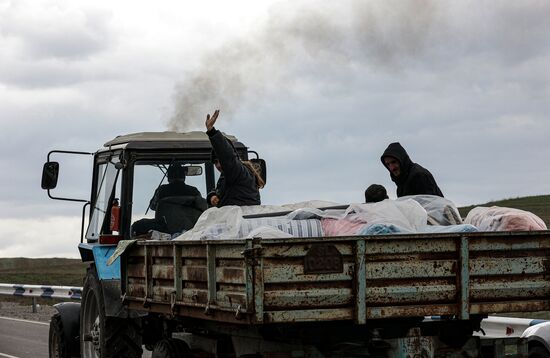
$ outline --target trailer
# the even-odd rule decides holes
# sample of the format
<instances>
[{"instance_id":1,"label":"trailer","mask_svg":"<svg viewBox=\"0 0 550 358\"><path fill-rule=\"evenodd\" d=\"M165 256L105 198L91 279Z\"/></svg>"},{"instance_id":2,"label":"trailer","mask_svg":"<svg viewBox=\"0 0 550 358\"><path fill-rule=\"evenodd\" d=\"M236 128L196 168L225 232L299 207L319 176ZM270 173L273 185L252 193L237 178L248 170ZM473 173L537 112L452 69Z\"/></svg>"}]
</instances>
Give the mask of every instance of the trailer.
<instances>
[{"instance_id":1,"label":"trailer","mask_svg":"<svg viewBox=\"0 0 550 358\"><path fill-rule=\"evenodd\" d=\"M50 329L50 357L141 357L144 349L151 350L153 357L434 357L444 356L499 357L503 351L516 356L542 356L548 352L529 337L496 340L484 338L480 323L487 315L502 312L534 312L549 310L550 291L548 254L550 249L550 231L509 232L289 238L257 237L234 237L224 240L160 240L178 237L178 225L165 225L166 232L135 235L135 222L167 221L167 217L149 209L151 196L164 181L168 167L176 164L185 167L187 183L196 186L204 197L214 188L217 175L210 160L211 145L205 133L138 133L116 137L95 152L52 150L43 168L42 185L52 199L82 201L82 227L79 248L82 260L90 264L83 285L81 305L57 305ZM92 159L93 170L90 198L71 198L55 193L61 165L53 158L64 155L83 155ZM241 159L251 161L266 179L266 163L233 136L228 136Z\"/></svg>"},{"instance_id":2,"label":"trailer","mask_svg":"<svg viewBox=\"0 0 550 358\"><path fill-rule=\"evenodd\" d=\"M125 304L131 309L149 312L184 322L188 319L194 322L186 328L186 332L201 331L203 336L221 337L226 334L239 354L254 354L263 341L293 342L295 346L279 348L274 342L260 353L315 351L321 356L342 355L342 346L353 347L355 354L381 354L385 356L403 356L398 352L415 352L412 347L431 356L456 348L475 351L480 349L479 341L463 348L469 340L476 340L472 333L480 330L480 321L489 314L508 312L533 312L550 310L550 284L547 279L549 267L550 232L538 232L399 235L277 239L262 238L199 242L187 241L138 241L123 253L122 290ZM439 321L425 321L424 316L440 316ZM520 348L518 353L527 353L527 347Z\"/></svg>"}]
</instances>

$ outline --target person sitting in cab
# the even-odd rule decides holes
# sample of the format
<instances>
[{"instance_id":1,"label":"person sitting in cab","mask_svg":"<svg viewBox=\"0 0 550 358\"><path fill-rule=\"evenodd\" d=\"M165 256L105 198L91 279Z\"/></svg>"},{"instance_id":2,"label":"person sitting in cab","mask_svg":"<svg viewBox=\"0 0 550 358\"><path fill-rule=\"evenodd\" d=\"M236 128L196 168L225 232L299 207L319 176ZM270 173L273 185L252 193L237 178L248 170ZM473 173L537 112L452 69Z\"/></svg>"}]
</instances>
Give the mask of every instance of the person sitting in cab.
<instances>
[{"instance_id":1,"label":"person sitting in cab","mask_svg":"<svg viewBox=\"0 0 550 358\"><path fill-rule=\"evenodd\" d=\"M207 207L206 201L201 195L198 189L185 183L186 173L186 167L176 164L171 164L166 173L168 184L159 185L150 201L149 208L155 212L155 219L142 219L136 222L132 226L132 232L133 236L145 234L151 230L172 234L184 232L192 228L195 224L202 213Z\"/></svg>"}]
</instances>

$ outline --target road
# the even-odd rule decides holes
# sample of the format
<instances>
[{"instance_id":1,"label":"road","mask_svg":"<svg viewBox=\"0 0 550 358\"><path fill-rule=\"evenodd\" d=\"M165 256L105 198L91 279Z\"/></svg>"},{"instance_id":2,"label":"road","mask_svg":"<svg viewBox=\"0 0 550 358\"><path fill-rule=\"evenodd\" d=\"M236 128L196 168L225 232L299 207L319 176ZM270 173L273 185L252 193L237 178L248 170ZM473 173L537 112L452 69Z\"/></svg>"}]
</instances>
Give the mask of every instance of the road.
<instances>
[{"instance_id":1,"label":"road","mask_svg":"<svg viewBox=\"0 0 550 358\"><path fill-rule=\"evenodd\" d=\"M48 358L48 345L49 323L16 319L4 317L0 317L0 358ZM144 350L143 358L147 358L151 357L151 352Z\"/></svg>"},{"instance_id":2,"label":"road","mask_svg":"<svg viewBox=\"0 0 550 358\"><path fill-rule=\"evenodd\" d=\"M0 317L0 357L5 358L48 358L48 341L49 323L13 319L13 318Z\"/></svg>"}]
</instances>

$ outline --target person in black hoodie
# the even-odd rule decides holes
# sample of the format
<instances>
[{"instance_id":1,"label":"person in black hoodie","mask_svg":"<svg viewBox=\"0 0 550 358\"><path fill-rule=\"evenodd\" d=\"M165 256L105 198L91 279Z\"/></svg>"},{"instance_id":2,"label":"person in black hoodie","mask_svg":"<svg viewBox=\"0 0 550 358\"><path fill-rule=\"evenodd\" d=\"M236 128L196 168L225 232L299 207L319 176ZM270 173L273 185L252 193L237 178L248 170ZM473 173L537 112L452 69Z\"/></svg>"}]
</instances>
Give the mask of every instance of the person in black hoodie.
<instances>
[{"instance_id":1,"label":"person in black hoodie","mask_svg":"<svg viewBox=\"0 0 550 358\"><path fill-rule=\"evenodd\" d=\"M261 204L259 189L264 187L264 183L261 177L250 162L245 162L241 161L232 144L221 132L213 127L219 115L219 110L216 110L212 116L208 115L205 123L206 127L206 132L213 148L212 155L212 161L221 174L216 186L216 190L208 194L207 199L208 205L221 207L229 205L244 206Z\"/></svg>"},{"instance_id":2,"label":"person in black hoodie","mask_svg":"<svg viewBox=\"0 0 550 358\"><path fill-rule=\"evenodd\" d=\"M389 144L381 157L382 163L390 173L391 180L395 182L397 186L397 196L400 197L409 195L428 194L443 197L442 193L431 173L420 165L411 161L410 157L400 143L397 142Z\"/></svg>"}]
</instances>

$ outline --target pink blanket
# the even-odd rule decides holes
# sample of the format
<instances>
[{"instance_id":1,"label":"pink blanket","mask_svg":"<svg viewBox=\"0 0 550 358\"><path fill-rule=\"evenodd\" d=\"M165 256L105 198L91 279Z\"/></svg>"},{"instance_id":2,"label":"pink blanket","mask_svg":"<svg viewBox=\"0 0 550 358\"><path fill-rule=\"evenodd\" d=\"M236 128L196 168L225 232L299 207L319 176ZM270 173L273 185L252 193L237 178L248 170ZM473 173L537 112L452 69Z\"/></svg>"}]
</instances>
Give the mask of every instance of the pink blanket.
<instances>
[{"instance_id":1,"label":"pink blanket","mask_svg":"<svg viewBox=\"0 0 550 358\"><path fill-rule=\"evenodd\" d=\"M358 235L359 231L366 225L367 222L350 219L348 218L338 219L322 218L321 223L325 236L351 236Z\"/></svg>"}]
</instances>

